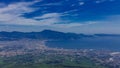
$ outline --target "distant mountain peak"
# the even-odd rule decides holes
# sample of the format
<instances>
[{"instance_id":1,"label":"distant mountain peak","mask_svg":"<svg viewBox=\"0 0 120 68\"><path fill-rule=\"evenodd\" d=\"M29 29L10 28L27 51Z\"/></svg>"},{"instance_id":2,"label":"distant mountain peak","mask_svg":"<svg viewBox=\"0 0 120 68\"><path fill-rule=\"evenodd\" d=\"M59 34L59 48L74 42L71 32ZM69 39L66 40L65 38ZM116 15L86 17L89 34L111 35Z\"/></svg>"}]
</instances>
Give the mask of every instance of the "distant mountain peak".
<instances>
[{"instance_id":1,"label":"distant mountain peak","mask_svg":"<svg viewBox=\"0 0 120 68\"><path fill-rule=\"evenodd\" d=\"M26 38L29 39L33 39L48 40L72 40L70 39L74 40L78 40L82 38L86 38L90 37L88 38L95 37L120 37L120 35L112 34L99 34L89 35L81 34L71 33L67 33L51 30L44 30L40 32L19 32L15 31L11 32L0 32L0 40L17 40Z\"/></svg>"},{"instance_id":2,"label":"distant mountain peak","mask_svg":"<svg viewBox=\"0 0 120 68\"><path fill-rule=\"evenodd\" d=\"M46 29L42 31L40 32L57 32L55 31Z\"/></svg>"},{"instance_id":3,"label":"distant mountain peak","mask_svg":"<svg viewBox=\"0 0 120 68\"><path fill-rule=\"evenodd\" d=\"M61 32L52 30L46 30L48 29L41 31L41 33L63 33L65 32Z\"/></svg>"}]
</instances>

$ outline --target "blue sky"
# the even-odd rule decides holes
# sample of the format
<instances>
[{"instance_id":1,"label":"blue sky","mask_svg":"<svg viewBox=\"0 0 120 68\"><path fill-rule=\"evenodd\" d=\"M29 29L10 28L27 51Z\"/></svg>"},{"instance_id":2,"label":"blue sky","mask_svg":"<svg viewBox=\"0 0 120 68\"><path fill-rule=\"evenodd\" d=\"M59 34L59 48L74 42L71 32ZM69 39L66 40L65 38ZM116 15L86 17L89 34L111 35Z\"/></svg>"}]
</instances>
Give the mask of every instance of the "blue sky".
<instances>
[{"instance_id":1,"label":"blue sky","mask_svg":"<svg viewBox=\"0 0 120 68\"><path fill-rule=\"evenodd\" d=\"M89 34L98 33L111 33L120 34L120 30L119 32L120 26L120 0L0 0L0 31L25 31L23 32L40 31L45 29L49 29L66 32L85 33Z\"/></svg>"}]
</instances>

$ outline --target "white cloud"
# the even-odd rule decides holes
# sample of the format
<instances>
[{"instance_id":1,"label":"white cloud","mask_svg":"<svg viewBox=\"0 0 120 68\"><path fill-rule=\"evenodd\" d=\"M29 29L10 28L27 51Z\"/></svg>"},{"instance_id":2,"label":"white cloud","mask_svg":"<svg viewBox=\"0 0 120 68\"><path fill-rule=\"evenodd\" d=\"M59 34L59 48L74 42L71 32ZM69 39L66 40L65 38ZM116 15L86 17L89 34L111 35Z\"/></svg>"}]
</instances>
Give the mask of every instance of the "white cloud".
<instances>
[{"instance_id":1,"label":"white cloud","mask_svg":"<svg viewBox=\"0 0 120 68\"><path fill-rule=\"evenodd\" d=\"M20 25L30 25L45 26L60 27L71 27L80 26L84 24L76 23L69 23L65 24L60 22L65 22L67 21L63 21L61 18L62 15L63 17L64 13L60 14L62 13L50 13L44 14L41 16L36 17L32 18L29 18L29 19L22 16L23 15L25 14L23 13L29 13L37 10L37 8L35 8L29 7L32 5L40 1L37 0L36 1L30 2L21 2L10 4L4 7L1 7L0 10L0 24L5 24ZM81 4L83 3L82 1ZM62 24L59 24L60 23Z\"/></svg>"},{"instance_id":2,"label":"white cloud","mask_svg":"<svg viewBox=\"0 0 120 68\"><path fill-rule=\"evenodd\" d=\"M62 21L60 18L61 14L59 13L46 13L48 14L43 14L43 15L38 17L34 17L34 19L36 19L40 24L38 25L53 25L54 24Z\"/></svg>"},{"instance_id":3,"label":"white cloud","mask_svg":"<svg viewBox=\"0 0 120 68\"><path fill-rule=\"evenodd\" d=\"M35 22L35 21L31 19L27 19L21 16L22 15L25 13L27 13L32 12L36 10L36 8L32 8L28 6L30 6L37 2L38 1L35 1L31 2L23 2L15 3L7 5L4 7L0 8L0 23L5 24L22 24L20 25L24 24L23 25L26 23L27 24L29 24L27 23L32 24L34 23L28 23L31 22Z\"/></svg>"},{"instance_id":4,"label":"white cloud","mask_svg":"<svg viewBox=\"0 0 120 68\"><path fill-rule=\"evenodd\" d=\"M16 15L17 13L17 15L30 12L34 11L35 8L30 8L29 6L35 3L36 2L18 2L20 3L9 4L8 6L1 8L0 9L0 14L12 14Z\"/></svg>"},{"instance_id":5,"label":"white cloud","mask_svg":"<svg viewBox=\"0 0 120 68\"><path fill-rule=\"evenodd\" d=\"M60 2L58 3L51 3L39 5L42 6L53 6L62 5L62 3Z\"/></svg>"},{"instance_id":6,"label":"white cloud","mask_svg":"<svg viewBox=\"0 0 120 68\"><path fill-rule=\"evenodd\" d=\"M43 15L38 17L34 17L34 19L40 19L53 18L59 18L61 14L57 13L48 13Z\"/></svg>"},{"instance_id":7,"label":"white cloud","mask_svg":"<svg viewBox=\"0 0 120 68\"><path fill-rule=\"evenodd\" d=\"M84 2L79 2L80 5L84 5L86 3Z\"/></svg>"},{"instance_id":8,"label":"white cloud","mask_svg":"<svg viewBox=\"0 0 120 68\"><path fill-rule=\"evenodd\" d=\"M97 3L101 3L101 1L97 0L99 1L94 1Z\"/></svg>"},{"instance_id":9,"label":"white cloud","mask_svg":"<svg viewBox=\"0 0 120 68\"><path fill-rule=\"evenodd\" d=\"M54 30L54 28L63 30L63 32L66 28L66 31L70 31L72 30L78 32L94 33L94 32L98 33L96 32L107 32L111 33L112 31L117 33L119 32L120 34L119 30L120 22L120 15L114 16L109 16L104 19L104 21L99 21L99 20L95 22L96 21L84 22L71 22L70 20L66 21L68 20L63 20L62 21L61 16L66 16L73 12L77 11L77 9L69 11L67 11L63 13L50 13L44 14L40 16L32 18L29 18L29 19L22 16L24 13L28 13L36 11L39 8L36 8L28 7L36 3L37 2L39 2L39 0L37 1L38 0L31 2L23 2L15 3L7 5L0 3L0 24L5 24L22 25L32 25L36 27L36 25L39 31L39 26L43 26L44 28L42 28L43 30L46 27L52 27ZM80 2L80 5L84 5L85 4L84 2ZM27 30L26 27L22 30ZM98 1L104 1L102 0L95 0ZM3 29L7 29L7 28L3 27ZM111 0L105 0L108 1L113 1ZM32 28L30 27L30 29L34 29ZM47 4L49 5L53 4L51 3L52 4ZM18 28L21 29L21 28L22 27ZM41 8L43 7L38 7ZM73 15L75 14L70 14ZM79 0L81 1L83 0ZM35 28L34 30L36 30ZM69 22L71 23L68 23ZM9 30L9 27L8 29Z\"/></svg>"},{"instance_id":10,"label":"white cloud","mask_svg":"<svg viewBox=\"0 0 120 68\"><path fill-rule=\"evenodd\" d=\"M22 2L11 4L10 4L7 6L0 8L0 24L7 24L22 25L49 25L53 23L54 22L58 22L58 20L59 14L55 13L51 13L45 14L44 15L39 17L34 17L36 18L35 19L27 19L27 18L20 16L23 15L25 13L27 13L32 12L36 10L36 8L32 8L28 6L30 6L37 2L38 1L34 1L32 2ZM40 20L41 21L35 20L36 19L44 19L42 18L46 18L48 19Z\"/></svg>"},{"instance_id":11,"label":"white cloud","mask_svg":"<svg viewBox=\"0 0 120 68\"><path fill-rule=\"evenodd\" d=\"M57 26L57 28L72 28L73 27L82 26L84 24L76 23L71 23L67 24L56 24L52 26Z\"/></svg>"},{"instance_id":12,"label":"white cloud","mask_svg":"<svg viewBox=\"0 0 120 68\"><path fill-rule=\"evenodd\" d=\"M99 3L97 4L102 3L106 1L114 1L112 0L96 0L95 3Z\"/></svg>"}]
</instances>

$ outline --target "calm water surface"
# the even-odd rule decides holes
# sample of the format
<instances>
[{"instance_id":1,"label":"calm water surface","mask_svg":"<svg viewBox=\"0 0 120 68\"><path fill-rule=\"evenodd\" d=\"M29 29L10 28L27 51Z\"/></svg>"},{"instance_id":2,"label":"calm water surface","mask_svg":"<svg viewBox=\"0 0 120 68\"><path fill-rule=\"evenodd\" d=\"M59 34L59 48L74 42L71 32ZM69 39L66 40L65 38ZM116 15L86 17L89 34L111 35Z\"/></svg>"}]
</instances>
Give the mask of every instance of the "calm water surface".
<instances>
[{"instance_id":1,"label":"calm water surface","mask_svg":"<svg viewBox=\"0 0 120 68\"><path fill-rule=\"evenodd\" d=\"M79 40L77 40L67 41L69 40L65 41L67 40L61 41L49 41L45 44L49 47L53 47L57 48L55 47L59 48L63 48L76 49L107 49L116 50L120 50L120 37L97 37L93 38L83 38Z\"/></svg>"}]
</instances>

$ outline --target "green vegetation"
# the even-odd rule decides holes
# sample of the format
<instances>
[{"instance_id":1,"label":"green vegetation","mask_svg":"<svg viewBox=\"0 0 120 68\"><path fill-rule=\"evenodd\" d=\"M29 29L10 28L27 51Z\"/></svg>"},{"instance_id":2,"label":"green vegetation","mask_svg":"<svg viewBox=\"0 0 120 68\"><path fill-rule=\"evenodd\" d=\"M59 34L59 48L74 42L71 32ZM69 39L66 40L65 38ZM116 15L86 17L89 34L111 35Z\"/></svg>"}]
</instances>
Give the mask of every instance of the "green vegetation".
<instances>
[{"instance_id":1,"label":"green vegetation","mask_svg":"<svg viewBox=\"0 0 120 68\"><path fill-rule=\"evenodd\" d=\"M39 56L41 55L36 56L30 55L23 55L19 56L10 57L6 58L8 57L4 58L0 58L0 68L107 68L100 65L96 65L94 62L87 58L83 57L68 56L53 55L52 56L48 55L43 55Z\"/></svg>"}]
</instances>

